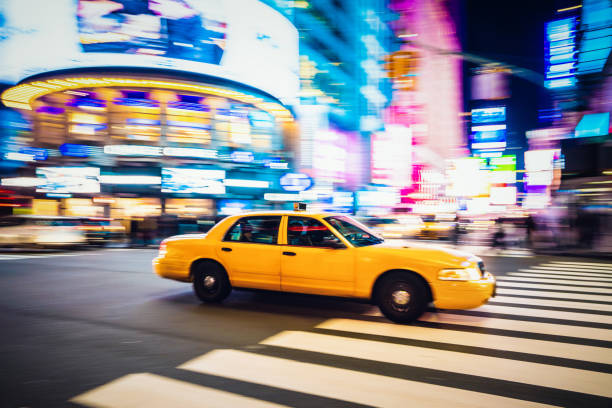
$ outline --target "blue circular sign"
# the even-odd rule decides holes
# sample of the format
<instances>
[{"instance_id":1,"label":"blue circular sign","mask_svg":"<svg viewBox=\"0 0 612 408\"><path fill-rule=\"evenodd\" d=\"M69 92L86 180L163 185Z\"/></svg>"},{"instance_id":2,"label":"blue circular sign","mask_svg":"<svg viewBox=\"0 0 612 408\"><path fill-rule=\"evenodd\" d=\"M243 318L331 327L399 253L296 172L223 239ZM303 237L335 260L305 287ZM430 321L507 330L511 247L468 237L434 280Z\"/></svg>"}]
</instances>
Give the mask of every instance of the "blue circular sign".
<instances>
[{"instance_id":1,"label":"blue circular sign","mask_svg":"<svg viewBox=\"0 0 612 408\"><path fill-rule=\"evenodd\" d=\"M280 184L282 188L286 191L294 192L298 192L306 190L312 187L314 183L312 178L306 174L300 173L286 173L280 180Z\"/></svg>"}]
</instances>

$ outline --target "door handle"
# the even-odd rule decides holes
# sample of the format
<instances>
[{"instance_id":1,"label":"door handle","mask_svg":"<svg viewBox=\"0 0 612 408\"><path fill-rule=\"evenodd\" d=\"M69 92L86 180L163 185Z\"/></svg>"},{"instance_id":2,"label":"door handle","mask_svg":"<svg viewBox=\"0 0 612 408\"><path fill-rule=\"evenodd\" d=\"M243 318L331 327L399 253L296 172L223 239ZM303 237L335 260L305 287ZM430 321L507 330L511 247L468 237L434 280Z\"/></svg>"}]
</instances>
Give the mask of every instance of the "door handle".
<instances>
[{"instance_id":1,"label":"door handle","mask_svg":"<svg viewBox=\"0 0 612 408\"><path fill-rule=\"evenodd\" d=\"M292 256L296 256L296 254L297 253L293 252L286 251L282 253L283 255Z\"/></svg>"},{"instance_id":2,"label":"door handle","mask_svg":"<svg viewBox=\"0 0 612 408\"><path fill-rule=\"evenodd\" d=\"M223 247L222 250L223 251L227 252L231 252L232 250L232 249L227 247Z\"/></svg>"}]
</instances>

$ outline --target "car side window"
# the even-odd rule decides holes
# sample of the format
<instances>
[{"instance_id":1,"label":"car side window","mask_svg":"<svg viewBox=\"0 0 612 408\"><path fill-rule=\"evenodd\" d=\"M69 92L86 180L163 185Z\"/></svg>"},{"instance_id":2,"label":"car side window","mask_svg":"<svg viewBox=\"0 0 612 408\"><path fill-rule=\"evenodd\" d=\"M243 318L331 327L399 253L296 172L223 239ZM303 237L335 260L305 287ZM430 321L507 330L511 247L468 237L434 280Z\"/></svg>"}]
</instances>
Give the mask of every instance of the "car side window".
<instances>
[{"instance_id":1,"label":"car side window","mask_svg":"<svg viewBox=\"0 0 612 408\"><path fill-rule=\"evenodd\" d=\"M281 219L281 216L264 216L258 217L244 217L239 220L229 229L224 238L224 241L235 242L270 244L277 244L278 233Z\"/></svg>"},{"instance_id":2,"label":"car side window","mask_svg":"<svg viewBox=\"0 0 612 408\"><path fill-rule=\"evenodd\" d=\"M296 217L290 216L288 220L287 235L287 239L288 245L297 246L326 247L334 247L341 244L341 241L332 233L330 229L318 220L310 217Z\"/></svg>"}]
</instances>

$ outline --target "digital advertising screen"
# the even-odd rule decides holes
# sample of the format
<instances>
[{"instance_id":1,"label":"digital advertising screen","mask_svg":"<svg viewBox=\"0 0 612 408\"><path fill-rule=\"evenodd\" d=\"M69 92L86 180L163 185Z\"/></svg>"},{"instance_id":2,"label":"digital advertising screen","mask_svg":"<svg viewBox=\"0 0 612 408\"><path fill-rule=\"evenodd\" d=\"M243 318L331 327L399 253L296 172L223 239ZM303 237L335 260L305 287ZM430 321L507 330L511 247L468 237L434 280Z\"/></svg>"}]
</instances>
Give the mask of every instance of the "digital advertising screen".
<instances>
[{"instance_id":1,"label":"digital advertising screen","mask_svg":"<svg viewBox=\"0 0 612 408\"><path fill-rule=\"evenodd\" d=\"M506 125L480 125L478 126L472 126L472 135L471 133L472 148L475 149L502 148L506 146Z\"/></svg>"},{"instance_id":2,"label":"digital advertising screen","mask_svg":"<svg viewBox=\"0 0 612 408\"><path fill-rule=\"evenodd\" d=\"M471 114L471 120L473 124L492 123L501 122L505 122L506 118L506 107L492 107L490 108L486 108L472 109Z\"/></svg>"},{"instance_id":3,"label":"digital advertising screen","mask_svg":"<svg viewBox=\"0 0 612 408\"><path fill-rule=\"evenodd\" d=\"M183 193L206 194L225 194L225 186L223 182L225 175L225 171L221 170L195 169L181 168L162 168L161 191L164 193Z\"/></svg>"},{"instance_id":4,"label":"digital advertising screen","mask_svg":"<svg viewBox=\"0 0 612 408\"><path fill-rule=\"evenodd\" d=\"M277 11L257 0L21 0L0 2L0 83L14 84L33 75L64 69L107 67L133 67L183 71L233 80L262 90L285 102L295 97L299 87L298 64L299 60L297 31L293 24Z\"/></svg>"},{"instance_id":5,"label":"digital advertising screen","mask_svg":"<svg viewBox=\"0 0 612 408\"><path fill-rule=\"evenodd\" d=\"M99 179L100 173L100 169L96 167L40 167L36 169L36 176L42 180L36 190L37 192L54 193L100 193L100 184Z\"/></svg>"}]
</instances>

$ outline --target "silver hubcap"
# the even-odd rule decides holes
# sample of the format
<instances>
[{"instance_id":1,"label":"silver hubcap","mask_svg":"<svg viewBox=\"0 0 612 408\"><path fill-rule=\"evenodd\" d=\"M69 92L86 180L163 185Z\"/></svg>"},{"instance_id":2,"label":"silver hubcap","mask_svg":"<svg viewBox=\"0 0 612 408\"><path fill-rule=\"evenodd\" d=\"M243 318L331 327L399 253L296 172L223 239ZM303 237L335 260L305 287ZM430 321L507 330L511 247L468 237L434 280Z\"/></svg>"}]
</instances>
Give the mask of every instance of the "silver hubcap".
<instances>
[{"instance_id":1,"label":"silver hubcap","mask_svg":"<svg viewBox=\"0 0 612 408\"><path fill-rule=\"evenodd\" d=\"M397 290L392 293L393 302L399 305L405 305L409 303L410 299L410 293L404 290Z\"/></svg>"},{"instance_id":2,"label":"silver hubcap","mask_svg":"<svg viewBox=\"0 0 612 408\"><path fill-rule=\"evenodd\" d=\"M216 281L216 279L212 276L209 275L204 278L204 286L208 288L212 288L214 285Z\"/></svg>"}]
</instances>

